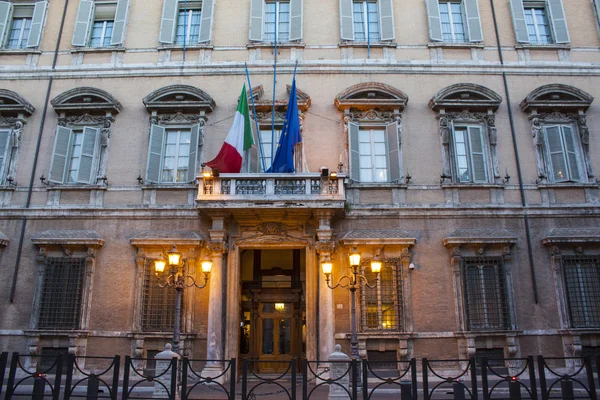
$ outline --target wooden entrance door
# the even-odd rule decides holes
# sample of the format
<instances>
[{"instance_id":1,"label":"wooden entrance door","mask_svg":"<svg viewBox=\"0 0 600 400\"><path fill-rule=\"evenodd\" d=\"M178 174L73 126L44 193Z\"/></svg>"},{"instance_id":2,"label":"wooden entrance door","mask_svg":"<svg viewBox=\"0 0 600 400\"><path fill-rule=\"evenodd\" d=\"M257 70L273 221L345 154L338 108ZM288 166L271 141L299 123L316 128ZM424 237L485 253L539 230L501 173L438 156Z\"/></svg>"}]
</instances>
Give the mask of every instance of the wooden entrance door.
<instances>
[{"instance_id":1,"label":"wooden entrance door","mask_svg":"<svg viewBox=\"0 0 600 400\"><path fill-rule=\"evenodd\" d=\"M259 330L257 340L260 371L264 373L278 373L283 372L288 369L288 364L280 361L288 361L292 359L295 354L294 350L297 346L296 339L298 335L295 334L298 329L298 322L294 317L292 309L292 303L261 303L259 309L258 326Z\"/></svg>"}]
</instances>

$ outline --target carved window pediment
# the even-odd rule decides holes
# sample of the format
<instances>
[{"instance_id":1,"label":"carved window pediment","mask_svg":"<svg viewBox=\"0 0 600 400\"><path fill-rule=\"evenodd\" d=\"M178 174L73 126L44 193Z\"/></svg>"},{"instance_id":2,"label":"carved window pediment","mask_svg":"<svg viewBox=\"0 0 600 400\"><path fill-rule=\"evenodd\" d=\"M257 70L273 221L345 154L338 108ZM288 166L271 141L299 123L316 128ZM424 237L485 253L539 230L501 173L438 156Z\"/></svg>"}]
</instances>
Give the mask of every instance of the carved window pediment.
<instances>
[{"instance_id":1,"label":"carved window pediment","mask_svg":"<svg viewBox=\"0 0 600 400\"><path fill-rule=\"evenodd\" d=\"M108 93L103 90L91 87L79 87L64 92L51 100L51 104L57 113L88 113L92 112L94 113L101 112L115 114L119 113L122 109L121 103Z\"/></svg>"},{"instance_id":2,"label":"carved window pediment","mask_svg":"<svg viewBox=\"0 0 600 400\"><path fill-rule=\"evenodd\" d=\"M16 116L20 115L29 116L35 111L35 108L27 101L16 93L12 91L4 89L0 89L0 116Z\"/></svg>"},{"instance_id":3,"label":"carved window pediment","mask_svg":"<svg viewBox=\"0 0 600 400\"><path fill-rule=\"evenodd\" d=\"M502 97L495 92L483 86L469 83L462 83L449 86L441 90L430 100L429 105L435 112L441 109L448 109L457 108L462 110L466 109L471 110L487 110L496 111L502 101Z\"/></svg>"},{"instance_id":4,"label":"carved window pediment","mask_svg":"<svg viewBox=\"0 0 600 400\"><path fill-rule=\"evenodd\" d=\"M368 110L372 110L377 113L393 112L398 114L403 111L408 101L408 96L401 91L391 86L377 82L369 82L355 85L348 88L336 96L334 104L340 111L353 113Z\"/></svg>"},{"instance_id":5,"label":"carved window pediment","mask_svg":"<svg viewBox=\"0 0 600 400\"><path fill-rule=\"evenodd\" d=\"M569 111L585 111L590 106L594 99L591 95L581 90L571 86L560 84L549 84L540 87L529 93L520 105L524 112L531 112L534 110L543 110L547 111L560 110L563 112Z\"/></svg>"},{"instance_id":6,"label":"carved window pediment","mask_svg":"<svg viewBox=\"0 0 600 400\"><path fill-rule=\"evenodd\" d=\"M251 95L248 96L248 103L252 108L252 98L254 98L254 106L256 110L257 118L259 122L270 123L272 118L273 103L272 99L263 99L264 93L263 84L253 87ZM309 108L311 104L311 98L307 93L297 88L296 88L298 107L300 114L301 122L303 118L303 115ZM287 110L288 98L284 99L275 99L275 121L278 122L283 123ZM291 90L291 85L286 85L286 90L288 97Z\"/></svg>"},{"instance_id":7,"label":"carved window pediment","mask_svg":"<svg viewBox=\"0 0 600 400\"><path fill-rule=\"evenodd\" d=\"M193 86L185 85L171 85L159 89L151 93L142 100L148 112L157 112L161 114L194 113L198 113L202 114L213 111L216 106L214 99L205 92L200 89Z\"/></svg>"}]
</instances>

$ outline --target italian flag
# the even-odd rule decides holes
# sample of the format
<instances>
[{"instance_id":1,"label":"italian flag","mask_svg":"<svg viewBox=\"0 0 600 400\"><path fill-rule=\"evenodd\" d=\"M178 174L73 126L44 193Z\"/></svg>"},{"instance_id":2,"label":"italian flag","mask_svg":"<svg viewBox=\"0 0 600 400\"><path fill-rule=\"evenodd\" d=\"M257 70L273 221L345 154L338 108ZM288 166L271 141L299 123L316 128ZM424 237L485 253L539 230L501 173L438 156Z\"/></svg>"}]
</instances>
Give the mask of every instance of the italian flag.
<instances>
[{"instance_id":1,"label":"italian flag","mask_svg":"<svg viewBox=\"0 0 600 400\"><path fill-rule=\"evenodd\" d=\"M233 124L218 155L211 161L205 164L220 173L240 173L242 165L243 152L249 149L254 143L251 127L245 84L244 84L239 100L237 109L234 118Z\"/></svg>"}]
</instances>

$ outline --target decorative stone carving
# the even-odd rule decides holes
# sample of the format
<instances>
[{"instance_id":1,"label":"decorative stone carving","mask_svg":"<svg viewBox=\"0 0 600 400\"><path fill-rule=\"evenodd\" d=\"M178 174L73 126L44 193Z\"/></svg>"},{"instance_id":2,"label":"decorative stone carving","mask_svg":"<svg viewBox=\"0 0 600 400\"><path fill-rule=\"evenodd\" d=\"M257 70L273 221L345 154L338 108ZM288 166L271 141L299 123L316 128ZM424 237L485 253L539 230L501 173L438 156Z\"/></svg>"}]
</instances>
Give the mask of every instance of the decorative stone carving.
<instances>
[{"instance_id":1,"label":"decorative stone carving","mask_svg":"<svg viewBox=\"0 0 600 400\"><path fill-rule=\"evenodd\" d=\"M331 255L335 250L335 242L333 241L318 241L316 242L315 243L315 249L319 254L326 255Z\"/></svg>"},{"instance_id":2,"label":"decorative stone carving","mask_svg":"<svg viewBox=\"0 0 600 400\"><path fill-rule=\"evenodd\" d=\"M207 247L211 254L212 253L224 254L228 251L227 250L228 247L226 242L217 242L211 241L213 242L207 242Z\"/></svg>"},{"instance_id":3,"label":"decorative stone carving","mask_svg":"<svg viewBox=\"0 0 600 400\"><path fill-rule=\"evenodd\" d=\"M295 237L288 234L286 227L284 225L277 223L269 222L257 226L255 234L245 238L237 240L234 246L250 246L259 245L278 244L286 242L298 243L304 246L310 245L307 239Z\"/></svg>"}]
</instances>

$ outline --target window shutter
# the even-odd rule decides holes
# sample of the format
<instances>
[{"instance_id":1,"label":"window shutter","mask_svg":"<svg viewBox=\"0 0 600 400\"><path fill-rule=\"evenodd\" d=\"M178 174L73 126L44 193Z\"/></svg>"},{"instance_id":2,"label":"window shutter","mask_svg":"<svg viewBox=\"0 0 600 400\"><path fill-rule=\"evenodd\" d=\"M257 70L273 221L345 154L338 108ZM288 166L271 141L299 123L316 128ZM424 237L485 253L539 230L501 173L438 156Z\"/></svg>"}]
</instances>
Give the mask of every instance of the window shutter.
<instances>
[{"instance_id":1,"label":"window shutter","mask_svg":"<svg viewBox=\"0 0 600 400\"><path fill-rule=\"evenodd\" d=\"M563 6L562 0L546 0L546 9L549 15L548 15L552 28L555 43L566 43L570 42L570 39L567 26L566 18Z\"/></svg>"},{"instance_id":2,"label":"window shutter","mask_svg":"<svg viewBox=\"0 0 600 400\"><path fill-rule=\"evenodd\" d=\"M152 125L150 135L146 174L146 181L157 183L160 181L160 172L162 160L163 145L165 133L165 129L157 125Z\"/></svg>"},{"instance_id":3,"label":"window shutter","mask_svg":"<svg viewBox=\"0 0 600 400\"><path fill-rule=\"evenodd\" d=\"M573 133L573 129L569 126L562 126L564 136L567 158L569 166L570 178L574 181L581 181L581 175L580 173L576 147L575 140Z\"/></svg>"},{"instance_id":4,"label":"window shutter","mask_svg":"<svg viewBox=\"0 0 600 400\"><path fill-rule=\"evenodd\" d=\"M600 0L591 0L593 1L593 5L596 18L596 20L599 30L600 28Z\"/></svg>"},{"instance_id":5,"label":"window shutter","mask_svg":"<svg viewBox=\"0 0 600 400\"><path fill-rule=\"evenodd\" d=\"M8 32L9 27L12 15L12 3L3 1L0 1L0 48L4 44L4 40L6 32Z\"/></svg>"},{"instance_id":6,"label":"window shutter","mask_svg":"<svg viewBox=\"0 0 600 400\"><path fill-rule=\"evenodd\" d=\"M72 46L86 46L87 44L90 31L90 27L95 6L94 1L84 0L80 0L72 41Z\"/></svg>"},{"instance_id":7,"label":"window shutter","mask_svg":"<svg viewBox=\"0 0 600 400\"><path fill-rule=\"evenodd\" d=\"M250 0L250 25L249 40L254 41L263 41L263 24L265 1L263 0Z\"/></svg>"},{"instance_id":8,"label":"window shutter","mask_svg":"<svg viewBox=\"0 0 600 400\"><path fill-rule=\"evenodd\" d=\"M210 42L212 38L212 27L214 15L214 8L215 0L203 0L202 4L201 15L201 22L199 30L199 36L198 43Z\"/></svg>"},{"instance_id":9,"label":"window shutter","mask_svg":"<svg viewBox=\"0 0 600 400\"><path fill-rule=\"evenodd\" d=\"M94 183L94 176L96 173L96 166L99 154L100 134L100 128L84 127L82 144L81 149L80 163L76 180L77 183L90 184Z\"/></svg>"},{"instance_id":10,"label":"window shutter","mask_svg":"<svg viewBox=\"0 0 600 400\"><path fill-rule=\"evenodd\" d=\"M8 151L11 135L11 130L2 130L0 133L0 184L4 184L5 180L5 171L7 167L6 162L9 157L9 151Z\"/></svg>"},{"instance_id":11,"label":"window shutter","mask_svg":"<svg viewBox=\"0 0 600 400\"><path fill-rule=\"evenodd\" d=\"M441 22L438 0L425 0L428 18L429 31L430 41L443 41Z\"/></svg>"},{"instance_id":12,"label":"window shutter","mask_svg":"<svg viewBox=\"0 0 600 400\"><path fill-rule=\"evenodd\" d=\"M165 44L174 44L174 38L177 25L177 20L179 1L177 0L164 0L162 13L160 30L159 37L159 42Z\"/></svg>"},{"instance_id":13,"label":"window shutter","mask_svg":"<svg viewBox=\"0 0 600 400\"><path fill-rule=\"evenodd\" d=\"M386 135L388 155L389 170L390 182L400 182L401 177L400 174L401 167L400 152L400 143L398 135L398 126L397 121L386 126Z\"/></svg>"},{"instance_id":14,"label":"window shutter","mask_svg":"<svg viewBox=\"0 0 600 400\"><path fill-rule=\"evenodd\" d=\"M39 46L43 26L48 3L47 1L43 1L35 3L32 20L30 32L29 33L26 47L31 48Z\"/></svg>"},{"instance_id":15,"label":"window shutter","mask_svg":"<svg viewBox=\"0 0 600 400\"><path fill-rule=\"evenodd\" d=\"M193 126L192 125L191 130L190 145L188 163L188 172L187 181L195 183L197 170L196 169L198 157L198 147L200 130L200 126L201 125L197 124Z\"/></svg>"},{"instance_id":16,"label":"window shutter","mask_svg":"<svg viewBox=\"0 0 600 400\"><path fill-rule=\"evenodd\" d=\"M479 42L483 41L483 37L478 4L478 0L463 0L463 7L465 14L469 41L474 42Z\"/></svg>"},{"instance_id":17,"label":"window shutter","mask_svg":"<svg viewBox=\"0 0 600 400\"><path fill-rule=\"evenodd\" d=\"M547 126L545 129L545 134L549 156L553 177L553 181L557 182L568 180L568 175L566 169L566 165L565 156L560 133L560 126Z\"/></svg>"},{"instance_id":18,"label":"window shutter","mask_svg":"<svg viewBox=\"0 0 600 400\"><path fill-rule=\"evenodd\" d=\"M357 181L360 181L360 165L359 142L359 125L352 122L348 122L348 126L350 159L350 179Z\"/></svg>"},{"instance_id":19,"label":"window shutter","mask_svg":"<svg viewBox=\"0 0 600 400\"><path fill-rule=\"evenodd\" d=\"M380 23L381 40L394 40L395 36L392 0L378 0Z\"/></svg>"},{"instance_id":20,"label":"window shutter","mask_svg":"<svg viewBox=\"0 0 600 400\"><path fill-rule=\"evenodd\" d=\"M303 0L290 0L290 27L289 40L292 41L297 40L301 40L303 35Z\"/></svg>"},{"instance_id":21,"label":"window shutter","mask_svg":"<svg viewBox=\"0 0 600 400\"><path fill-rule=\"evenodd\" d=\"M59 183L59 184L64 182L65 171L67 167L68 161L69 146L72 134L72 130L66 127L58 126L57 128L53 150L53 153L50 167L49 180L50 182Z\"/></svg>"},{"instance_id":22,"label":"window shutter","mask_svg":"<svg viewBox=\"0 0 600 400\"><path fill-rule=\"evenodd\" d=\"M351 41L354 40L354 33L353 10L353 4L352 0L340 0L340 34L341 40L347 40Z\"/></svg>"},{"instance_id":23,"label":"window shutter","mask_svg":"<svg viewBox=\"0 0 600 400\"><path fill-rule=\"evenodd\" d=\"M529 37L525 17L524 9L522 0L510 0L510 5L511 13L515 35L516 41L519 43L529 43Z\"/></svg>"},{"instance_id":24,"label":"window shutter","mask_svg":"<svg viewBox=\"0 0 600 400\"><path fill-rule=\"evenodd\" d=\"M114 46L115 45L123 45L125 36L128 16L129 6L129 0L119 0L117 3L114 23L113 32L110 44Z\"/></svg>"},{"instance_id":25,"label":"window shutter","mask_svg":"<svg viewBox=\"0 0 600 400\"><path fill-rule=\"evenodd\" d=\"M469 145L470 155L473 172L473 182L482 183L487 182L485 155L481 129L481 127L473 127L468 127L469 139Z\"/></svg>"},{"instance_id":26,"label":"window shutter","mask_svg":"<svg viewBox=\"0 0 600 400\"><path fill-rule=\"evenodd\" d=\"M251 128L254 140L254 142L250 148L246 152L245 157L246 155L246 160L244 160L244 172L253 173L258 173L260 167L259 152L257 144L258 144L257 136L254 121L251 121Z\"/></svg>"}]
</instances>

